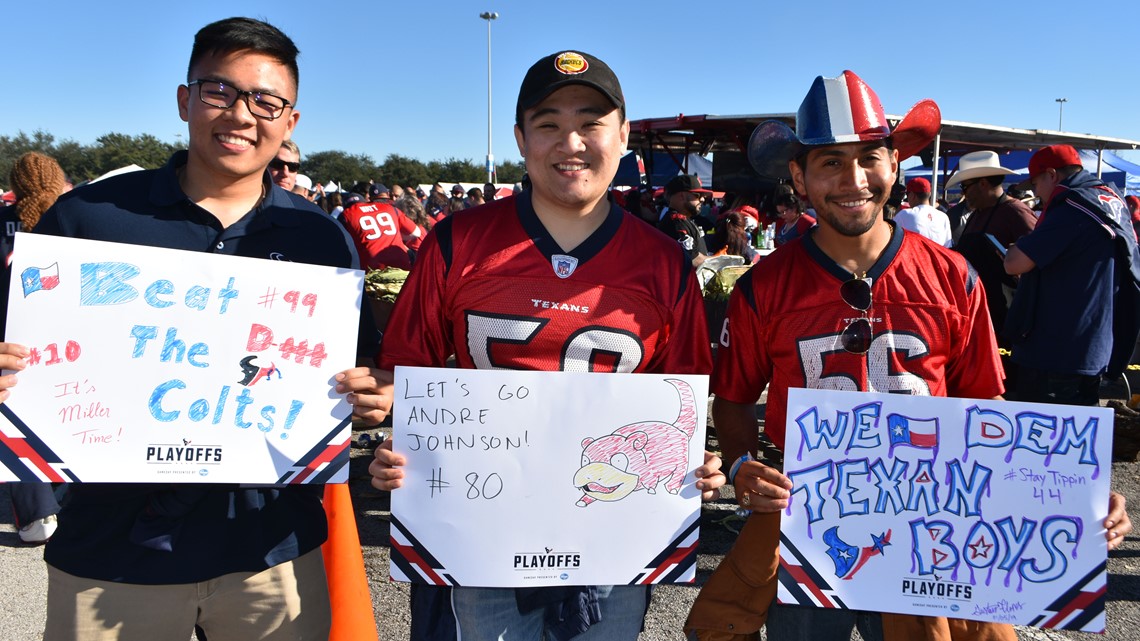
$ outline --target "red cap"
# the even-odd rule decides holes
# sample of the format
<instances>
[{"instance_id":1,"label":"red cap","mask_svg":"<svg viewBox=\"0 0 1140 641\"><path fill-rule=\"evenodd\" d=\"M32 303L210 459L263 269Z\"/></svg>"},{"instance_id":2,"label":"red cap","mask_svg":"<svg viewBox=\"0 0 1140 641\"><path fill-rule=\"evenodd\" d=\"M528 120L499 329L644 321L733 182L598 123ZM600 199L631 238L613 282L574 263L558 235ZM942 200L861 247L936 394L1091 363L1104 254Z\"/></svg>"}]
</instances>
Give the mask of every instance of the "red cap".
<instances>
[{"instance_id":1,"label":"red cap","mask_svg":"<svg viewBox=\"0 0 1140 641\"><path fill-rule=\"evenodd\" d=\"M1048 169L1059 169L1064 167L1082 164L1078 152L1071 145L1053 145L1039 149L1030 159L1028 168L1031 179L1036 177Z\"/></svg>"},{"instance_id":2,"label":"red cap","mask_svg":"<svg viewBox=\"0 0 1140 641\"><path fill-rule=\"evenodd\" d=\"M1131 212L1132 212L1131 217L1134 222L1140 222L1140 198L1134 195L1126 195L1125 200Z\"/></svg>"},{"instance_id":3,"label":"red cap","mask_svg":"<svg viewBox=\"0 0 1140 641\"><path fill-rule=\"evenodd\" d=\"M931 186L929 181L921 177L917 177L910 180L906 183L906 191L921 194L927 194L931 193Z\"/></svg>"}]
</instances>

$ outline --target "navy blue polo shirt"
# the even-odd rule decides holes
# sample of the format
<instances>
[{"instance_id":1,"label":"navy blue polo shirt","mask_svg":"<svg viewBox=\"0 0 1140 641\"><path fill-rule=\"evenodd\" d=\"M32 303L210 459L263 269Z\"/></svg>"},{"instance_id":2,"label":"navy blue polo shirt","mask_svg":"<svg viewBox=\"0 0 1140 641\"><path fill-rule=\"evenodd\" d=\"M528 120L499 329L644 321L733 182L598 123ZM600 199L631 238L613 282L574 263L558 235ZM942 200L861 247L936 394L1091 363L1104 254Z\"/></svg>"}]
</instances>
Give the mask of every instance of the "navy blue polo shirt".
<instances>
[{"instance_id":1,"label":"navy blue polo shirt","mask_svg":"<svg viewBox=\"0 0 1140 641\"><path fill-rule=\"evenodd\" d=\"M1114 241L1107 231L1092 218L1058 199L1046 209L1035 229L1017 241L1016 246L1036 263L1035 273L1024 276L1039 279L1033 310L1033 329L1024 339L1015 343L1011 359L1019 365L1062 374L1093 375L1103 374L1109 363L1113 341L1112 331L1115 279L1114 268Z\"/></svg>"},{"instance_id":2,"label":"navy blue polo shirt","mask_svg":"<svg viewBox=\"0 0 1140 641\"><path fill-rule=\"evenodd\" d=\"M80 577L140 584L169 584L199 582L234 572L257 572L293 559L318 547L327 537L326 517L321 504L323 486L245 487L231 485L117 484L74 484L59 518L60 527L45 549L45 560L57 569ZM72 190L45 213L34 232L69 237L341 267L356 268L358 261L354 246L342 227L311 203L272 184L266 175L267 196L258 207L226 229L208 212L189 200L179 186L176 171L188 158L182 150L160 169L130 173ZM363 316L359 353L371 357L378 352L378 341L369 316Z\"/></svg>"},{"instance_id":3,"label":"navy blue polo shirt","mask_svg":"<svg viewBox=\"0 0 1140 641\"><path fill-rule=\"evenodd\" d=\"M7 259L12 250L14 234L22 230L22 224L19 218L15 205L9 206L0 206L0 259L2 263L0 267L0 339L3 338L6 327L7 300L10 283L10 267Z\"/></svg>"}]
</instances>

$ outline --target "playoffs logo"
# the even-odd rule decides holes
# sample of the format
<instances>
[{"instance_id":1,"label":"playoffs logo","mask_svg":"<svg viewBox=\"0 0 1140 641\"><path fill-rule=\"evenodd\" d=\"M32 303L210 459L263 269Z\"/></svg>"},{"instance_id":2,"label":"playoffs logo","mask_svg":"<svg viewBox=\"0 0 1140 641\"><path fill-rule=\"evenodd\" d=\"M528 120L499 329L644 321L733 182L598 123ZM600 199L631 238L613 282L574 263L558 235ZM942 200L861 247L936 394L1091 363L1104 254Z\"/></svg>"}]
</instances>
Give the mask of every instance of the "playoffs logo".
<instances>
[{"instance_id":1,"label":"playoffs logo","mask_svg":"<svg viewBox=\"0 0 1140 641\"><path fill-rule=\"evenodd\" d=\"M571 569L577 569L581 567L581 553L575 552L563 552L555 553L553 548L546 547L542 552L522 552L513 554L513 566L516 571L539 570L546 570L557 571Z\"/></svg>"},{"instance_id":2,"label":"playoffs logo","mask_svg":"<svg viewBox=\"0 0 1140 641\"><path fill-rule=\"evenodd\" d=\"M155 465L180 465L184 464L201 465L217 465L222 463L223 449L220 445L195 445L188 439L182 438L180 444L150 444L146 445L145 459L148 464Z\"/></svg>"},{"instance_id":3,"label":"playoffs logo","mask_svg":"<svg viewBox=\"0 0 1140 641\"><path fill-rule=\"evenodd\" d=\"M907 596L946 600L967 601L972 598L973 587L969 584L953 581L944 581L939 575L932 575L933 579L926 577L909 577L902 579L901 592Z\"/></svg>"}]
</instances>

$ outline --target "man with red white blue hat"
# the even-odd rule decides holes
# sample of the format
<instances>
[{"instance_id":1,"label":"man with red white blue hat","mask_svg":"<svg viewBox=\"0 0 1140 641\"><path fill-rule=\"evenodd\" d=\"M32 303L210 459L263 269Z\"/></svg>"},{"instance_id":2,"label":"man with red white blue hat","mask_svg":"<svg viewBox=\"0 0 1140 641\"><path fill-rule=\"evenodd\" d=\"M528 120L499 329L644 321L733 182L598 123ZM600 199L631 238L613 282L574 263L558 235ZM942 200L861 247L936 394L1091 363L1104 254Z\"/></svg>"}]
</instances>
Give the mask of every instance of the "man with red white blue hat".
<instances>
[{"instance_id":1,"label":"man with red white blue hat","mask_svg":"<svg viewBox=\"0 0 1140 641\"><path fill-rule=\"evenodd\" d=\"M792 180L797 191L810 198L817 212L817 226L768 257L740 279L732 295L711 386L715 394L713 416L725 461L733 461L728 477L741 507L751 513L733 548L703 588L685 626L690 639L717 641L754 639L764 623L769 641L849 639L855 627L865 639L1016 639L1011 625L776 604L781 510L787 508L794 488L768 447L760 463L755 405L764 389L768 390L764 433L777 448L783 448L789 387L981 398L999 397L1003 392L1002 369L983 289L966 259L884 219L883 208L897 179L899 161L924 149L940 129L940 110L932 100L919 101L892 131L875 92L851 70L835 78L817 77L799 110L794 131L779 121L762 122L752 135L747 152L758 173ZM1129 527L1121 502L1108 527L1110 548Z\"/></svg>"}]
</instances>

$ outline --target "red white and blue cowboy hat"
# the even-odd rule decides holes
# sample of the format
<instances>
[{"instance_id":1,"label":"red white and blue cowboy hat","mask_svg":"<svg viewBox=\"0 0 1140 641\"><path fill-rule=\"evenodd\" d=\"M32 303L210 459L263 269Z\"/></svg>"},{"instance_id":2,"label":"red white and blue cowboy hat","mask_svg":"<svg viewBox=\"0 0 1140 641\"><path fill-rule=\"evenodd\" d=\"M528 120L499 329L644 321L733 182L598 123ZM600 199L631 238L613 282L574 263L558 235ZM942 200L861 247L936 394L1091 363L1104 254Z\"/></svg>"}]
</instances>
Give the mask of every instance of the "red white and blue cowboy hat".
<instances>
[{"instance_id":1,"label":"red white and blue cowboy hat","mask_svg":"<svg viewBox=\"0 0 1140 641\"><path fill-rule=\"evenodd\" d=\"M789 176L788 162L809 147L878 140L890 138L899 155L900 161L919 152L934 139L941 127L940 110L934 101L927 99L915 104L892 132L878 97L872 89L852 71L846 70L837 78L817 77L797 112L795 132L781 121L771 120L760 123L751 136L748 147L749 160L759 174L783 179Z\"/></svg>"}]
</instances>

